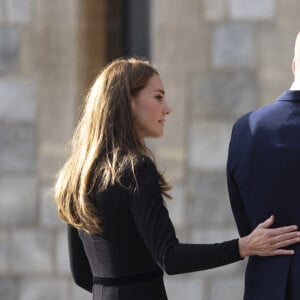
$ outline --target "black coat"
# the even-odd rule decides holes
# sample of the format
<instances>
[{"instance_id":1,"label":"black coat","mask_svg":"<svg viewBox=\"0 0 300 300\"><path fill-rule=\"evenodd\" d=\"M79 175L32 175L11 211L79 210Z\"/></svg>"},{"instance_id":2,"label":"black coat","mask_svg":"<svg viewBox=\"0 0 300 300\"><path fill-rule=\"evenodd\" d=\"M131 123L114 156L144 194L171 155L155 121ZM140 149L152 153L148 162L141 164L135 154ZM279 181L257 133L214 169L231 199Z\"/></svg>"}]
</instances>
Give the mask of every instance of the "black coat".
<instances>
[{"instance_id":1,"label":"black coat","mask_svg":"<svg viewBox=\"0 0 300 300\"><path fill-rule=\"evenodd\" d=\"M93 290L94 298L98 300L136 299L163 300L167 299L163 282L162 269L168 274L176 274L197 271L217 267L240 260L237 239L231 241L215 244L180 244L176 236L161 194L156 167L149 158L141 158L135 171L138 184L138 191L134 187L134 179L130 172L124 175L123 181L124 185L116 185L109 187L106 191L98 193L95 197L95 203L103 223L103 233L98 235L89 235L68 225L68 233L71 267L74 280L80 286L89 291Z\"/></svg>"}]
</instances>

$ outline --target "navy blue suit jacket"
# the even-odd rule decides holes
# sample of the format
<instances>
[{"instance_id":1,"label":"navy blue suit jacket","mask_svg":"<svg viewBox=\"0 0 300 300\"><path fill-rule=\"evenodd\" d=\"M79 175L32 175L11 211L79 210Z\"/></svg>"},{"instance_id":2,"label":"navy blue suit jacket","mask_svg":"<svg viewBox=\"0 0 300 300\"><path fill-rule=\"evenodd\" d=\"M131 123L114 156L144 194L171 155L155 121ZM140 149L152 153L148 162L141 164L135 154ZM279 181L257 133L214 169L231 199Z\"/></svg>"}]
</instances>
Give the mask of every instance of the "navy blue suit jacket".
<instances>
[{"instance_id":1,"label":"navy blue suit jacket","mask_svg":"<svg viewBox=\"0 0 300 300\"><path fill-rule=\"evenodd\" d=\"M296 224L300 227L300 91L286 91L273 103L245 115L234 124L229 150L227 168L227 176L229 193L231 205L238 229L241 236L247 235L261 222L274 213L275 219L274 227ZM300 300L300 244L290 247L296 250L296 254L292 256L259 257L255 256L249 258L245 276L245 287L244 300Z\"/></svg>"}]
</instances>

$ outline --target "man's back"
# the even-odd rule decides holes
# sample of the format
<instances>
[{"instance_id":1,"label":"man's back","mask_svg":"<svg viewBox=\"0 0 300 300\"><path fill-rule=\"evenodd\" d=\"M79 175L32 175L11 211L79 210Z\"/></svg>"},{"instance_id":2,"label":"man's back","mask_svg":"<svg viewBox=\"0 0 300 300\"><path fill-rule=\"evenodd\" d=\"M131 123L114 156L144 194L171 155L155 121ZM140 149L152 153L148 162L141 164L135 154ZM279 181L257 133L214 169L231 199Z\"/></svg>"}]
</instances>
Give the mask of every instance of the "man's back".
<instances>
[{"instance_id":1,"label":"man's back","mask_svg":"<svg viewBox=\"0 0 300 300\"><path fill-rule=\"evenodd\" d=\"M287 91L281 95L277 101L256 111L244 116L236 122L233 129L229 152L227 172L229 193L233 212L241 235L249 234L257 225L272 214L275 215L275 227L293 224L300 226L300 91ZM269 258L250 257L247 268L244 299L267 300L300 299L300 285L295 283L300 274L300 245L292 246L296 251L295 256L267 257Z\"/></svg>"}]
</instances>

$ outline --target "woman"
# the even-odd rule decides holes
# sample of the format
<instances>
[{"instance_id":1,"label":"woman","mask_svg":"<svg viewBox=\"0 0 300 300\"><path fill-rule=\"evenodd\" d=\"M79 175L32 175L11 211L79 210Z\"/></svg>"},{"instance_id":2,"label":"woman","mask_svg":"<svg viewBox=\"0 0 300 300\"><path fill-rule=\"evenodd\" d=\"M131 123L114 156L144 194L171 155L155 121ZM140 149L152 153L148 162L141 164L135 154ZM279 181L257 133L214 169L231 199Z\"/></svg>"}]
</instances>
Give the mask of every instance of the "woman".
<instances>
[{"instance_id":1,"label":"woman","mask_svg":"<svg viewBox=\"0 0 300 300\"><path fill-rule=\"evenodd\" d=\"M250 255L292 255L293 250L279 249L300 241L296 225L275 229L266 229L275 221L273 216L260 225L248 236L217 244L180 244L177 238L162 196L169 197L168 192L170 188L163 175L157 171L153 156L143 141L145 137L162 137L166 117L171 111L166 101L163 84L156 69L147 61L131 58L117 60L108 65L99 75L87 95L83 113L74 134L71 155L60 172L56 185L55 195L60 217L68 223L68 234L71 268L75 282L83 288L93 293L93 299L105 300L120 299L149 299L162 300L167 298L163 282L163 269L168 275L203 270L232 263Z\"/></svg>"}]
</instances>

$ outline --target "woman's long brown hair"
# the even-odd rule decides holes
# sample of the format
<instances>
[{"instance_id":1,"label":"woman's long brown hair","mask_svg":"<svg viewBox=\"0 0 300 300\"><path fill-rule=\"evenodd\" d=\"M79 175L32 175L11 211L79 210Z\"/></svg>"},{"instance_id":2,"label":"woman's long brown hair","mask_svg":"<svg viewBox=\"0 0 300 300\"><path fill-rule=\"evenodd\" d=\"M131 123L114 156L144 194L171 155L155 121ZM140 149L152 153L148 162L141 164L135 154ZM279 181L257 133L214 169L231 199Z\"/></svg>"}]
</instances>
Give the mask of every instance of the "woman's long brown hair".
<instances>
[{"instance_id":1,"label":"woman's long brown hair","mask_svg":"<svg viewBox=\"0 0 300 300\"><path fill-rule=\"evenodd\" d=\"M72 139L70 156L60 171L55 187L55 198L60 218L70 224L91 234L102 232L102 223L93 201L94 192L104 190L111 184L120 183L121 177L126 167L130 166L134 176L134 169L139 157L147 156L154 160L152 153L138 137L133 121L131 106L131 98L144 88L151 76L158 75L157 70L147 61L134 58L115 60L101 71L89 91L85 99L84 108ZM159 174L160 185L163 194L170 198L167 192L170 188L162 174Z\"/></svg>"}]
</instances>

